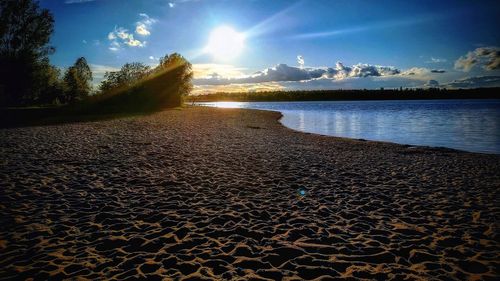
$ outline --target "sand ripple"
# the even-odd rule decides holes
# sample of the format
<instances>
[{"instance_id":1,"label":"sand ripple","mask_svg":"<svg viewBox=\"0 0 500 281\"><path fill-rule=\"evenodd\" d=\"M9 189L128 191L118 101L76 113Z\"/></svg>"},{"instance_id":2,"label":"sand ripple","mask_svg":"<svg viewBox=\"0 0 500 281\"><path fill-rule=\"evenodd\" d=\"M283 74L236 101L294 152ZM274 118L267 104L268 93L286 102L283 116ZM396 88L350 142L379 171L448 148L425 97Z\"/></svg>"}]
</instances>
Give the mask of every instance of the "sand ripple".
<instances>
[{"instance_id":1,"label":"sand ripple","mask_svg":"<svg viewBox=\"0 0 500 281\"><path fill-rule=\"evenodd\" d=\"M243 110L193 108L167 111L149 116L99 122L0 130L0 280L46 279L185 280L215 279L292 280L332 280L351 277L375 280L498 280L500 264L498 220L500 213L500 157L460 152L442 149L410 148L406 146L319 136L291 131L277 123L278 113Z\"/></svg>"}]
</instances>

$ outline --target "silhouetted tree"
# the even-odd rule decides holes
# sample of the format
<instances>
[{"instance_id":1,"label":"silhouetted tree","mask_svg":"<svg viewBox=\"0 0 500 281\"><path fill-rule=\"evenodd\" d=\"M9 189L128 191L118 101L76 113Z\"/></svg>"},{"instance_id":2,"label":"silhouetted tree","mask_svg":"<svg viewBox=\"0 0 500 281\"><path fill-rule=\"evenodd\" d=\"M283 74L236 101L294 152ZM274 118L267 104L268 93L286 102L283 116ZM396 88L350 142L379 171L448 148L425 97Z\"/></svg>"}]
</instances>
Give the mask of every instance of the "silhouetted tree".
<instances>
[{"instance_id":1,"label":"silhouetted tree","mask_svg":"<svg viewBox=\"0 0 500 281\"><path fill-rule=\"evenodd\" d=\"M192 89L192 85L191 81L193 76L192 65L181 55L177 53L174 53L170 55L166 55L160 59L160 63L153 72L171 72L175 79L178 84L179 90L180 95L187 95Z\"/></svg>"},{"instance_id":2,"label":"silhouetted tree","mask_svg":"<svg viewBox=\"0 0 500 281\"><path fill-rule=\"evenodd\" d=\"M64 79L65 89L64 102L72 102L76 101L81 100L88 96L91 90L92 73L88 64L84 57L80 57L73 66L69 67L65 74Z\"/></svg>"},{"instance_id":3,"label":"silhouetted tree","mask_svg":"<svg viewBox=\"0 0 500 281\"><path fill-rule=\"evenodd\" d=\"M41 88L40 95L38 99L38 103L43 104L60 104L65 102L65 89L64 84L61 78L61 73L60 69L52 65L48 65L46 69L39 78L43 81L44 87Z\"/></svg>"},{"instance_id":4,"label":"silhouetted tree","mask_svg":"<svg viewBox=\"0 0 500 281\"><path fill-rule=\"evenodd\" d=\"M127 63L118 71L114 72L105 72L104 78L99 87L102 92L106 92L117 88L124 87L128 87L137 82L145 77L150 74L151 68L143 63L137 62Z\"/></svg>"},{"instance_id":5,"label":"silhouetted tree","mask_svg":"<svg viewBox=\"0 0 500 281\"><path fill-rule=\"evenodd\" d=\"M134 112L146 112L160 109L168 107L175 107L182 104L183 96L187 94L191 90L192 68L190 63L183 57L177 53L161 58L159 65L153 69L141 63L126 63L119 71L106 73L103 81L100 86L101 94L97 96L93 99L95 106L94 108L110 110L116 112Z\"/></svg>"},{"instance_id":6,"label":"silhouetted tree","mask_svg":"<svg viewBox=\"0 0 500 281\"><path fill-rule=\"evenodd\" d=\"M48 45L53 29L54 22L52 14L46 9L41 9L37 1L29 0L22 0L10 1L2 0L0 3L0 92L0 105L18 105L36 101L44 87L46 82L42 78L44 72L51 67L47 60L48 55L54 52L54 48Z\"/></svg>"}]
</instances>

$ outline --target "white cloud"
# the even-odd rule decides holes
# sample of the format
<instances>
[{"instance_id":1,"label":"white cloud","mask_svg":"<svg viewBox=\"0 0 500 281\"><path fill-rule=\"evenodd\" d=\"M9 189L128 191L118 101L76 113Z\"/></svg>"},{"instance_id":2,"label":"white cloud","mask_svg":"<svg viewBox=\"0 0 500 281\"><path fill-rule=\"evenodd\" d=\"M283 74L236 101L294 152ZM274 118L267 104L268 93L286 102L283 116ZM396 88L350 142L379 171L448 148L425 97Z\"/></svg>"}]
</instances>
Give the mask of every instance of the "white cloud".
<instances>
[{"instance_id":1,"label":"white cloud","mask_svg":"<svg viewBox=\"0 0 500 281\"><path fill-rule=\"evenodd\" d=\"M232 84L255 83L273 82L296 81L304 81L318 79L324 79L337 80L354 77L359 77L384 76L400 74L402 71L390 66L383 66L364 64L357 64L350 67L344 66L341 62L337 62L335 68L314 68L310 67L304 68L289 66L285 64L280 64L252 74L238 77L225 77L216 72L212 73L208 76L195 79L194 83L198 85L223 85Z\"/></svg>"},{"instance_id":2,"label":"white cloud","mask_svg":"<svg viewBox=\"0 0 500 281\"><path fill-rule=\"evenodd\" d=\"M133 38L130 38L124 42L127 45L131 47L142 47L146 46L146 41L140 42L142 41L137 40L132 37Z\"/></svg>"},{"instance_id":3,"label":"white cloud","mask_svg":"<svg viewBox=\"0 0 500 281\"><path fill-rule=\"evenodd\" d=\"M109 50L114 51L119 51L122 46L137 47L145 47L147 43L146 41L142 41L134 37L134 33L123 27L117 27L115 26L114 30L109 33L107 37L110 42ZM150 29L153 24L157 22L157 20L150 17L144 13L140 13L141 20L135 23L135 33L141 36L149 36L151 33Z\"/></svg>"},{"instance_id":4,"label":"white cloud","mask_svg":"<svg viewBox=\"0 0 500 281\"><path fill-rule=\"evenodd\" d=\"M492 87L500 87L500 76L480 76L476 77L469 77L455 80L444 85L445 87L450 88L469 88Z\"/></svg>"},{"instance_id":5,"label":"white cloud","mask_svg":"<svg viewBox=\"0 0 500 281\"><path fill-rule=\"evenodd\" d=\"M272 82L268 83L252 83L242 84L220 85L205 85L203 86L195 85L191 94L192 95L208 94L212 93L221 92L233 93L238 92L254 92L265 91L282 90L286 90L286 87L276 82Z\"/></svg>"},{"instance_id":6,"label":"white cloud","mask_svg":"<svg viewBox=\"0 0 500 281\"><path fill-rule=\"evenodd\" d=\"M140 13L139 16L143 18L140 21L136 22L136 27L135 32L140 35L143 36L148 36L151 34L150 29L153 24L157 22L157 20L149 17L148 15L144 13Z\"/></svg>"},{"instance_id":7,"label":"white cloud","mask_svg":"<svg viewBox=\"0 0 500 281\"><path fill-rule=\"evenodd\" d=\"M175 4L171 2L168 3L168 4L170 8L174 8Z\"/></svg>"},{"instance_id":8,"label":"white cloud","mask_svg":"<svg viewBox=\"0 0 500 281\"><path fill-rule=\"evenodd\" d=\"M217 92L246 92L272 90L319 90L354 89L405 88L461 88L500 87L500 75L492 76L471 77L460 79L460 72L447 69L435 69L423 67L415 67L401 70L395 67L359 63L348 67L339 61L332 67L309 67L291 66L284 64L280 64L249 74L245 68L240 68L230 65L208 64L193 64L195 94Z\"/></svg>"},{"instance_id":9,"label":"white cloud","mask_svg":"<svg viewBox=\"0 0 500 281\"><path fill-rule=\"evenodd\" d=\"M198 93L252 91L275 90L318 90L341 89L364 89L395 88L403 87L408 88L439 87L439 80L451 81L451 77L456 76L457 72L450 72L440 69L432 69L421 67L415 67L403 70L390 66L373 65L360 63L351 66L347 66L338 61L334 67L306 67L302 68L280 64L249 74L245 74L245 69L238 69L230 65L193 64L194 76L195 94Z\"/></svg>"},{"instance_id":10,"label":"white cloud","mask_svg":"<svg viewBox=\"0 0 500 281\"><path fill-rule=\"evenodd\" d=\"M443 58L437 58L431 57L430 60L426 61L426 63L442 63L447 62L447 60Z\"/></svg>"},{"instance_id":11,"label":"white cloud","mask_svg":"<svg viewBox=\"0 0 500 281\"><path fill-rule=\"evenodd\" d=\"M133 35L129 33L127 29L120 27L117 29L115 29L115 38L117 37L121 39L126 40L134 37L133 36Z\"/></svg>"},{"instance_id":12,"label":"white cloud","mask_svg":"<svg viewBox=\"0 0 500 281\"><path fill-rule=\"evenodd\" d=\"M440 69L432 69L421 67L413 67L411 68L401 72L401 75L411 77L414 79L425 80L430 80L434 78L436 74L442 74L447 72L446 70Z\"/></svg>"},{"instance_id":13,"label":"white cloud","mask_svg":"<svg viewBox=\"0 0 500 281\"><path fill-rule=\"evenodd\" d=\"M138 24L136 27L136 33L143 36L147 36L151 34L150 32L144 24Z\"/></svg>"},{"instance_id":14,"label":"white cloud","mask_svg":"<svg viewBox=\"0 0 500 281\"><path fill-rule=\"evenodd\" d=\"M119 68L103 65L91 64L89 65L93 75L93 83L96 85L100 83L104 78L104 74L107 72L112 72L117 71L120 69Z\"/></svg>"},{"instance_id":15,"label":"white cloud","mask_svg":"<svg viewBox=\"0 0 500 281\"><path fill-rule=\"evenodd\" d=\"M400 75L394 75L390 76L351 77L341 79L328 79L324 78L300 81L282 81L274 82L254 83L215 85L195 85L193 95L221 92L251 92L262 91L285 90L325 90L348 89L378 89L382 88L391 89L402 87L407 88L420 88L424 87L425 81L418 80Z\"/></svg>"},{"instance_id":16,"label":"white cloud","mask_svg":"<svg viewBox=\"0 0 500 281\"><path fill-rule=\"evenodd\" d=\"M111 41L110 45L109 50L113 51L117 51L121 49L121 46L119 42L115 40ZM116 37L115 38L116 40Z\"/></svg>"},{"instance_id":17,"label":"white cloud","mask_svg":"<svg viewBox=\"0 0 500 281\"><path fill-rule=\"evenodd\" d=\"M347 89L375 89L384 88L389 89L403 87L413 88L418 87L423 87L424 81L400 75L392 75L388 76L379 76L357 77L350 77L342 79L317 79L305 81L292 81L282 82L279 84L289 90L324 90Z\"/></svg>"},{"instance_id":18,"label":"white cloud","mask_svg":"<svg viewBox=\"0 0 500 281\"><path fill-rule=\"evenodd\" d=\"M302 69L304 67L305 61L303 57L304 56L298 55L297 58L297 63L298 63L300 68Z\"/></svg>"},{"instance_id":19,"label":"white cloud","mask_svg":"<svg viewBox=\"0 0 500 281\"><path fill-rule=\"evenodd\" d=\"M102 75L100 74L104 75L105 72L111 72L120 70L120 68L115 67L111 66L92 64L90 64L91 72L92 70L93 74Z\"/></svg>"},{"instance_id":20,"label":"white cloud","mask_svg":"<svg viewBox=\"0 0 500 281\"><path fill-rule=\"evenodd\" d=\"M110 41L110 45L109 49L113 51L117 51L120 50L123 45L131 47L145 47L146 45L146 41L141 41L135 38L133 34L131 33L126 29L122 27L115 27L114 31L110 32L108 35L108 40Z\"/></svg>"},{"instance_id":21,"label":"white cloud","mask_svg":"<svg viewBox=\"0 0 500 281\"><path fill-rule=\"evenodd\" d=\"M202 79L217 76L228 78L239 78L248 76L243 72L247 69L233 66L228 64L193 64L193 75L195 79Z\"/></svg>"},{"instance_id":22,"label":"white cloud","mask_svg":"<svg viewBox=\"0 0 500 281\"><path fill-rule=\"evenodd\" d=\"M107 40L115 40L116 38L116 36L114 32L111 32L109 33L107 38L109 39Z\"/></svg>"},{"instance_id":23,"label":"white cloud","mask_svg":"<svg viewBox=\"0 0 500 281\"><path fill-rule=\"evenodd\" d=\"M459 58L455 63L455 69L460 70L467 72L476 66L479 66L488 71L500 69L500 47L481 47L477 48L473 51L468 52L467 54Z\"/></svg>"},{"instance_id":24,"label":"white cloud","mask_svg":"<svg viewBox=\"0 0 500 281\"><path fill-rule=\"evenodd\" d=\"M401 73L403 75L410 76L414 75L419 76L423 76L429 74L430 70L427 68L417 67L413 67L411 68L406 70Z\"/></svg>"}]
</instances>

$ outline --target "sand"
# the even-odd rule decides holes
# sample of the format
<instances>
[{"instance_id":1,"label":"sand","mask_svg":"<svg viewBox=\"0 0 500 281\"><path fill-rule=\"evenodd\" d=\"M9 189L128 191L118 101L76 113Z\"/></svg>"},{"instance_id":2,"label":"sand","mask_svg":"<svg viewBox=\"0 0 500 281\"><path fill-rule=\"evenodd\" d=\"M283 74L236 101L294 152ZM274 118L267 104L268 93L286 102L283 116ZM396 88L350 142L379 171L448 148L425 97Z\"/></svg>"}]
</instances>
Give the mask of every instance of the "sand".
<instances>
[{"instance_id":1,"label":"sand","mask_svg":"<svg viewBox=\"0 0 500 281\"><path fill-rule=\"evenodd\" d=\"M187 108L180 110L169 110L147 116L104 121L0 130L0 280L49 279L183 280L187 279L250 280L332 280L351 277L384 280L467 280L498 280L500 264L499 224L500 210L500 156L329 137L297 132L283 127L278 121L280 113L249 110L202 108Z\"/></svg>"}]
</instances>

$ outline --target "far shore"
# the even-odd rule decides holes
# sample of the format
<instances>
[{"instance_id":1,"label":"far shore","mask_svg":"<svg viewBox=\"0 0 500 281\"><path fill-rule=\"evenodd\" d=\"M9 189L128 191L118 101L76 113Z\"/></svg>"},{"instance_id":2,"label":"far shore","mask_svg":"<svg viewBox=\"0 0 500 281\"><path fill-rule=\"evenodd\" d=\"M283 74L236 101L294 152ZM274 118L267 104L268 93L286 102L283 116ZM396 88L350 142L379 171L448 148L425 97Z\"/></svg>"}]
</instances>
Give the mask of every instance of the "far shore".
<instances>
[{"instance_id":1,"label":"far shore","mask_svg":"<svg viewBox=\"0 0 500 281\"><path fill-rule=\"evenodd\" d=\"M186 107L145 115L129 116L110 120L0 129L0 208L3 214L0 220L0 276L6 279L118 279L137 278L154 280L191 278L225 280L304 280L353 277L379 280L428 279L492 280L496 278L500 247L497 222L500 212L497 193L500 182L500 156L341 138L302 133L286 128L279 123L280 113L267 111L197 107Z\"/></svg>"},{"instance_id":2,"label":"far shore","mask_svg":"<svg viewBox=\"0 0 500 281\"><path fill-rule=\"evenodd\" d=\"M264 101L270 102L285 101L344 101L367 100L410 100L455 99L500 99L500 88L451 89L439 88L420 89L418 88L401 88L399 89L368 89L310 90L272 91L250 92L223 92L189 95L186 99L187 102L204 102L227 101L253 102Z\"/></svg>"}]
</instances>

